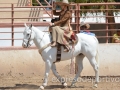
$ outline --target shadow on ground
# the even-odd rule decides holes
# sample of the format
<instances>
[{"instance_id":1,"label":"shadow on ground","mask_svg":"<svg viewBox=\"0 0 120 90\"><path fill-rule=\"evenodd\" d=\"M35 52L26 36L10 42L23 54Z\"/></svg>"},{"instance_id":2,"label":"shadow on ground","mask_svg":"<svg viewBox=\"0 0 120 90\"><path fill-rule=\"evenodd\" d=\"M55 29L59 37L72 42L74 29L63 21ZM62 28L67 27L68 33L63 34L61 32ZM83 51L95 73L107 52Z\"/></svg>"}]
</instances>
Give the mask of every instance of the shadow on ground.
<instances>
[{"instance_id":1,"label":"shadow on ground","mask_svg":"<svg viewBox=\"0 0 120 90\"><path fill-rule=\"evenodd\" d=\"M15 90L20 89L29 89L27 90L31 89L29 90L38 89L39 89L40 86L31 84L15 84L15 86L11 87L0 87L0 90L13 89ZM52 90L60 88L58 89L64 89L64 86L62 85L48 85L50 86L46 86L45 89L48 90ZM77 88L85 88L83 87L74 87ZM67 88L71 88L69 85Z\"/></svg>"},{"instance_id":2,"label":"shadow on ground","mask_svg":"<svg viewBox=\"0 0 120 90\"><path fill-rule=\"evenodd\" d=\"M29 84L17 84L13 87L0 87L0 90L9 89L38 89L39 87L40 86Z\"/></svg>"},{"instance_id":3,"label":"shadow on ground","mask_svg":"<svg viewBox=\"0 0 120 90\"><path fill-rule=\"evenodd\" d=\"M31 90L35 89L39 89L40 86L31 84L15 84L15 86L11 87L0 87L0 90L12 89L16 90L17 89L31 89ZM65 88L61 85L50 85L44 88L47 89L49 89L47 90L58 88Z\"/></svg>"}]
</instances>

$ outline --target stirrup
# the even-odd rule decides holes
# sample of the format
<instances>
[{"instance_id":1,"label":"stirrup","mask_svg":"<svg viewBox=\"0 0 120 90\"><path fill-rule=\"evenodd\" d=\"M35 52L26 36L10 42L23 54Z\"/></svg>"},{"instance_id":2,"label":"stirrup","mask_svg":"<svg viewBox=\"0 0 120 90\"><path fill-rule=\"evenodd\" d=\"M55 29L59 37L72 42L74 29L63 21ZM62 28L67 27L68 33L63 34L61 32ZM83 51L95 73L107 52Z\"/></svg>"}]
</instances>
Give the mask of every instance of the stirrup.
<instances>
[{"instance_id":1,"label":"stirrup","mask_svg":"<svg viewBox=\"0 0 120 90\"><path fill-rule=\"evenodd\" d=\"M63 51L65 52L69 52L70 48L69 49L66 45L65 48Z\"/></svg>"}]
</instances>

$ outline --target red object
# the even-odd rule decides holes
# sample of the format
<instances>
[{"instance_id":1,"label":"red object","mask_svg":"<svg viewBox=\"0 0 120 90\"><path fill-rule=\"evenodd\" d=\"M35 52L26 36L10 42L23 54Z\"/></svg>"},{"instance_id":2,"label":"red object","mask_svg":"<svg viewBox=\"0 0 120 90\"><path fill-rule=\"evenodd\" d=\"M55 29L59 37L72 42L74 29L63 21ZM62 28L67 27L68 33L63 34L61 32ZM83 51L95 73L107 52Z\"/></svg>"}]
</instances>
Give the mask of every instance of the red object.
<instances>
[{"instance_id":1,"label":"red object","mask_svg":"<svg viewBox=\"0 0 120 90\"><path fill-rule=\"evenodd\" d=\"M71 39L76 40L74 32L73 32L71 36Z\"/></svg>"}]
</instances>

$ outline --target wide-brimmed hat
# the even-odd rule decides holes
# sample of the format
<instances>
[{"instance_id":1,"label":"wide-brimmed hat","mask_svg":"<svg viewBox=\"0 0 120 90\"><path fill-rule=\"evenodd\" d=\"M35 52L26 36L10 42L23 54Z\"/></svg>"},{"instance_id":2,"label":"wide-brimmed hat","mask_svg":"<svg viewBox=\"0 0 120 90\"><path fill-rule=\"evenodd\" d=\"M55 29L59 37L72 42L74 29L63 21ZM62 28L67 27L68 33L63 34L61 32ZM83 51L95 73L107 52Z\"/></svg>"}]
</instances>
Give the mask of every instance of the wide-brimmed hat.
<instances>
[{"instance_id":1,"label":"wide-brimmed hat","mask_svg":"<svg viewBox=\"0 0 120 90\"><path fill-rule=\"evenodd\" d=\"M69 2L67 1L69 0L62 0L62 2L56 2L54 3L60 6L67 5L65 6L70 6Z\"/></svg>"},{"instance_id":2,"label":"wide-brimmed hat","mask_svg":"<svg viewBox=\"0 0 120 90\"><path fill-rule=\"evenodd\" d=\"M80 23L80 27L85 26L86 26L87 29L91 28L90 27L90 25L86 23L82 22Z\"/></svg>"}]
</instances>

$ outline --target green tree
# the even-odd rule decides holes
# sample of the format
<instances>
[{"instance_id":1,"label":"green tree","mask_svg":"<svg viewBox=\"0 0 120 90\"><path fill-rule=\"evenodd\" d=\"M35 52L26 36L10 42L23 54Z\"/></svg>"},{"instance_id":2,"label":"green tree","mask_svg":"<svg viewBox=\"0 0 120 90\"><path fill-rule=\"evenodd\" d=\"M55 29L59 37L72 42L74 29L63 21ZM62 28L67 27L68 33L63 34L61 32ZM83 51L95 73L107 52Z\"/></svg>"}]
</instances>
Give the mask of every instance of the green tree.
<instances>
[{"instance_id":1,"label":"green tree","mask_svg":"<svg viewBox=\"0 0 120 90\"><path fill-rule=\"evenodd\" d=\"M108 2L120 2L120 0L69 0L69 2L82 3L95 3ZM96 5L97 6L82 6L81 9L94 9L92 10L97 9L98 9L100 10L95 12L97 13L98 12L102 12L106 13L107 12L102 10L106 8L105 5L100 6ZM115 23L114 13L115 11L117 15L117 11L112 10L108 10L110 11L106 11L108 12L108 16L112 16L107 18L108 19L108 23ZM115 31L114 32L115 27L116 29L115 24L109 24L108 27L108 29L111 29L112 31L109 32L109 35L112 36ZM110 9L115 9L117 6L111 5L107 7ZM81 11L83 12L79 12L85 15L87 12L85 11ZM118 6L119 8L120 8L120 6ZM111 38L110 41L111 43ZM91 13L92 13L92 12L91 11ZM114 30L112 30L112 29L113 29Z\"/></svg>"},{"instance_id":2,"label":"green tree","mask_svg":"<svg viewBox=\"0 0 120 90\"><path fill-rule=\"evenodd\" d=\"M35 1L37 0L32 0L32 4L33 6L37 6L39 4Z\"/></svg>"}]
</instances>

